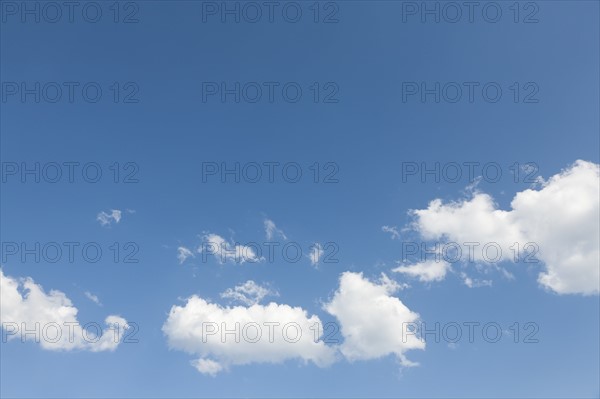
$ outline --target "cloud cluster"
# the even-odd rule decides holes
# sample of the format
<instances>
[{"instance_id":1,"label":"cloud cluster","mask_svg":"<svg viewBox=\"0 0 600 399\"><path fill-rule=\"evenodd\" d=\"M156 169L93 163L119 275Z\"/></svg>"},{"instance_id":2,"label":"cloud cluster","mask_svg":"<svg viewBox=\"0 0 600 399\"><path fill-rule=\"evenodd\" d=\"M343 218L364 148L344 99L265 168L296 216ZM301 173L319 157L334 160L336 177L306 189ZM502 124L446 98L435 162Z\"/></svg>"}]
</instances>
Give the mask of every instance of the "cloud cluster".
<instances>
[{"instance_id":1,"label":"cloud cluster","mask_svg":"<svg viewBox=\"0 0 600 399\"><path fill-rule=\"evenodd\" d=\"M177 246L177 259L181 265L190 258L195 258L199 253L204 264L209 257L215 257L218 263L223 264L230 262L239 264L246 263L253 263L262 262L266 260L265 256L262 256L263 250L268 251L270 262L276 247L282 244L274 240L280 240L287 241L288 237L282 229L278 228L274 221L269 219L264 219L265 238L265 242L249 242L242 244L229 240L218 234L203 232L202 241L197 247L185 246ZM309 260L311 265L317 267L325 253L323 246L319 243L315 243L310 246L308 251L304 257ZM289 255L286 248L289 246L294 247L301 254L302 249L299 243L295 242L290 242L283 245L281 253L285 259ZM297 262L300 258L292 260L292 262Z\"/></svg>"},{"instance_id":2,"label":"cloud cluster","mask_svg":"<svg viewBox=\"0 0 600 399\"><path fill-rule=\"evenodd\" d=\"M201 373L213 376L231 366L255 363L279 363L293 359L313 363L320 367L331 365L340 355L351 361L373 359L390 355L396 356L404 366L415 364L406 359L405 352L412 349L424 349L425 344L413 335L403 335L402 326L417 321L419 316L406 307L398 298L391 295L402 287L383 274L377 283L369 280L359 273L346 272L341 275L338 289L329 302L323 305L323 309L337 318L343 342L339 345L328 345L322 341L323 326L318 316L309 314L304 308L271 302L265 306L258 303L267 289L251 281L226 291L224 296L241 299L247 306L225 307L208 301L195 295L189 298L183 306L173 306L163 328L170 348L184 351L199 357L190 363ZM256 297L248 298L249 293L253 293Z\"/></svg>"},{"instance_id":3,"label":"cloud cluster","mask_svg":"<svg viewBox=\"0 0 600 399\"><path fill-rule=\"evenodd\" d=\"M86 350L94 352L115 350L121 342L128 325L125 319L116 315L109 315L104 321L106 325L103 332L99 331L97 323L93 328L86 329L80 325L77 319L78 310L64 293L56 290L46 293L41 286L37 284L30 278L18 279L6 276L0 268L0 320L9 340L19 337L25 339L39 341L41 348L49 350ZM24 334L25 330L30 331L37 331L37 333Z\"/></svg>"},{"instance_id":4,"label":"cloud cluster","mask_svg":"<svg viewBox=\"0 0 600 399\"><path fill-rule=\"evenodd\" d=\"M414 227L425 239L459 242L498 243L502 250L502 260L511 261L513 257L512 247L516 242L523 247L527 242L535 243L540 250L535 256L543 262L545 269L539 275L538 281L543 286L560 294L599 294L600 248L599 213L600 201L599 165L579 160L565 170L546 181L542 181L539 189L528 189L516 194L511 203L511 211L499 210L492 197L484 193L474 192L471 198L456 202L444 203L440 198L430 202L427 208L411 211L415 217ZM481 260L482 251L475 251L476 260Z\"/></svg>"}]
</instances>

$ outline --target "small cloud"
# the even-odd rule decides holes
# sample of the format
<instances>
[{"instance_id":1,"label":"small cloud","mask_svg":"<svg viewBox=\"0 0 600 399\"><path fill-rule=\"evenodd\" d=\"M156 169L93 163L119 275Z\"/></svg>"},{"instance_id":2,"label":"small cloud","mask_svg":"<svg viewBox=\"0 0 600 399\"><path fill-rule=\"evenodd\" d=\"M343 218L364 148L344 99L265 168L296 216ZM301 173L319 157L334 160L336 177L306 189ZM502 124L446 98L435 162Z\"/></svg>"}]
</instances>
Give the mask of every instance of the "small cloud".
<instances>
[{"instance_id":1,"label":"small cloud","mask_svg":"<svg viewBox=\"0 0 600 399\"><path fill-rule=\"evenodd\" d=\"M536 165L533 163L526 163L521 165L520 164L520 168L524 173L528 174L532 174L537 173L538 169L537 165Z\"/></svg>"},{"instance_id":2,"label":"small cloud","mask_svg":"<svg viewBox=\"0 0 600 399\"><path fill-rule=\"evenodd\" d=\"M400 234L396 226L382 226L382 231L385 232L390 233L392 239L398 239L400 238Z\"/></svg>"},{"instance_id":3,"label":"small cloud","mask_svg":"<svg viewBox=\"0 0 600 399\"><path fill-rule=\"evenodd\" d=\"M504 277L508 280L514 280L515 278L515 276L510 272L503 268L500 268L500 271Z\"/></svg>"},{"instance_id":4,"label":"small cloud","mask_svg":"<svg viewBox=\"0 0 600 399\"><path fill-rule=\"evenodd\" d=\"M233 242L228 242L223 237L216 234L207 233L203 237L203 241L197 249L198 253L203 254L203 260L206 255L211 255L215 256L220 264L230 261L241 264L247 262L254 263L259 262L264 260L264 258L259 256L258 255L252 246L241 245Z\"/></svg>"},{"instance_id":5,"label":"small cloud","mask_svg":"<svg viewBox=\"0 0 600 399\"><path fill-rule=\"evenodd\" d=\"M178 253L177 257L179 261L180 264L184 263L189 257L195 257L195 256L191 250L185 247L181 246L177 248Z\"/></svg>"},{"instance_id":6,"label":"small cloud","mask_svg":"<svg viewBox=\"0 0 600 399\"><path fill-rule=\"evenodd\" d=\"M477 288L487 286L492 286L492 280L487 280L473 279L469 277L466 273L462 272L461 273L461 278L463 278L463 282L467 287L472 288Z\"/></svg>"},{"instance_id":7,"label":"small cloud","mask_svg":"<svg viewBox=\"0 0 600 399\"><path fill-rule=\"evenodd\" d=\"M423 282L442 281L446 276L447 272L451 269L451 265L445 261L441 261L429 260L405 266L401 266L391 270L393 272L406 274L413 277L418 277L419 281Z\"/></svg>"},{"instance_id":8,"label":"small cloud","mask_svg":"<svg viewBox=\"0 0 600 399\"><path fill-rule=\"evenodd\" d=\"M122 217L122 212L119 210L112 209L109 213L102 211L98 214L96 220L99 221L102 226L106 226L111 225L114 220L115 223L119 223Z\"/></svg>"},{"instance_id":9,"label":"small cloud","mask_svg":"<svg viewBox=\"0 0 600 399\"><path fill-rule=\"evenodd\" d=\"M236 286L233 288L229 288L219 295L224 299L228 299L242 303L247 306L258 304L267 296L279 296L278 292L272 290L264 286L259 285L252 280L247 280L244 284Z\"/></svg>"},{"instance_id":10,"label":"small cloud","mask_svg":"<svg viewBox=\"0 0 600 399\"><path fill-rule=\"evenodd\" d=\"M409 288L410 288L410 285L406 283L401 284L389 278L386 274L382 272L378 281L380 286L384 287L388 293L392 293Z\"/></svg>"},{"instance_id":11,"label":"small cloud","mask_svg":"<svg viewBox=\"0 0 600 399\"><path fill-rule=\"evenodd\" d=\"M93 294L88 291L87 291L84 293L86 297L95 303L100 306L102 306L102 305L98 297L99 296L97 296Z\"/></svg>"},{"instance_id":12,"label":"small cloud","mask_svg":"<svg viewBox=\"0 0 600 399\"><path fill-rule=\"evenodd\" d=\"M192 360L191 362L192 366L196 368L199 372L203 374L209 375L214 378L217 374L223 370L223 366L217 362L209 359L199 358L201 359Z\"/></svg>"},{"instance_id":13,"label":"small cloud","mask_svg":"<svg viewBox=\"0 0 600 399\"><path fill-rule=\"evenodd\" d=\"M482 176L477 176L479 177L474 178L472 182L468 185L466 186L465 190L464 190L466 194L471 195L477 193L477 188L481 182L482 180Z\"/></svg>"},{"instance_id":14,"label":"small cloud","mask_svg":"<svg viewBox=\"0 0 600 399\"><path fill-rule=\"evenodd\" d=\"M277 235L284 239L285 240L287 240L287 236L285 234L281 229L277 228L276 224L271 220L269 219L265 219L264 222L265 231L266 235L266 239L269 241L271 240Z\"/></svg>"},{"instance_id":15,"label":"small cloud","mask_svg":"<svg viewBox=\"0 0 600 399\"><path fill-rule=\"evenodd\" d=\"M310 261L312 266L317 266L324 253L323 247L318 243L316 243L311 246L309 254L306 256L308 257Z\"/></svg>"}]
</instances>

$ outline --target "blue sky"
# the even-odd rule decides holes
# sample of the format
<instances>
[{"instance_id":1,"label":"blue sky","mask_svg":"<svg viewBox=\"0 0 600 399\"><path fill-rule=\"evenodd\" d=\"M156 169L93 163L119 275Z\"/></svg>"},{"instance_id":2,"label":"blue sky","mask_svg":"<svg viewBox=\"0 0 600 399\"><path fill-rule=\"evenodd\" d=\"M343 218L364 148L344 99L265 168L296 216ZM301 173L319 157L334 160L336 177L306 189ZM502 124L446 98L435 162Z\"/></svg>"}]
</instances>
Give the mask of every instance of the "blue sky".
<instances>
[{"instance_id":1,"label":"blue sky","mask_svg":"<svg viewBox=\"0 0 600 399\"><path fill-rule=\"evenodd\" d=\"M421 14L422 3L386 1L280 2L269 22L267 7L257 23L222 15L222 2L162 1L120 2L118 17L111 2L95 2L84 17L78 7L69 23L66 5L59 20L39 3L40 23L18 3L1 1L1 138L2 178L1 229L3 279L14 284L28 277L44 288L39 302L20 288L18 300L4 296L14 285L3 285L3 322L32 321L56 304L51 290L59 290L71 301L81 325L117 315L138 328L134 335L103 351L92 345L57 349L2 332L1 395L7 397L569 397L596 397L600 394L598 269L599 57L599 7L597 1L519 1L517 17L513 2L480 2L470 23L466 8L457 23ZM173 317L172 308L194 312L211 308L216 323L233 307L245 315L266 291L271 293L254 306L274 322L292 307L339 326L339 345L301 342L281 350L247 344L249 357L236 352L237 345L203 345L190 326ZM446 243L472 241L507 246L513 242L538 244L538 263L485 261L428 264L413 256L402 262L406 242ZM412 313L428 325L467 322L498 323L504 331L500 342L490 343L477 334L473 343L427 339L424 348L409 348L394 339ZM276 224L270 242L299 245L303 255L295 264L276 250L274 261L238 262L200 253L197 248L218 236L227 248L267 241L266 220ZM55 263L12 254L11 242L31 248L54 242L94 243L104 251L94 264L76 249L73 262L64 255ZM475 162L476 185L464 175L457 182L419 175L422 166L433 168L437 161L442 166ZM262 164L259 182L219 175L223 166L232 167ZM297 184L282 175L283 165L294 163L303 173ZM523 343L526 322L535 322L537 343ZM51 172L54 163L62 164L60 181L51 184L41 170ZM502 97L493 103L481 93L484 87L501 87ZM434 88L440 82L440 95L410 95L409 88ZM493 163L503 175L494 183L480 166ZM240 102L231 93L221 98L221 84L233 89L240 82ZM300 88L303 96L293 103L282 87ZM88 179L98 167L103 175L95 184L81 176L85 164ZM313 266L310 256L316 242L325 252ZM21 170L40 164L40 182ZM518 321L521 334L516 344L508 328ZM266 163L277 163L273 182L268 181ZM453 12L443 2L427 2L427 7ZM402 175L408 164L420 167L416 175ZM460 101L449 102L457 86L464 90ZM190 364L199 359L210 359L203 371ZM220 167L216 175L202 175L209 164ZM250 101L258 84L264 92L257 102ZM68 162L75 162L73 183L68 178ZM303 11L298 23L289 22L297 8ZM242 301L226 295L227 289L243 294ZM90 22L97 7L103 12L97 23ZM97 86L103 91L97 102L90 101ZM194 254L180 262L181 247ZM502 14L496 23L488 21L498 8ZM270 302L278 304L273 314L265 310ZM57 84L63 97L52 102ZM545 180L523 181L526 173ZM474 87L473 101L468 101L468 84ZM123 261L133 251L136 264ZM41 82L36 103L35 82Z\"/></svg>"}]
</instances>

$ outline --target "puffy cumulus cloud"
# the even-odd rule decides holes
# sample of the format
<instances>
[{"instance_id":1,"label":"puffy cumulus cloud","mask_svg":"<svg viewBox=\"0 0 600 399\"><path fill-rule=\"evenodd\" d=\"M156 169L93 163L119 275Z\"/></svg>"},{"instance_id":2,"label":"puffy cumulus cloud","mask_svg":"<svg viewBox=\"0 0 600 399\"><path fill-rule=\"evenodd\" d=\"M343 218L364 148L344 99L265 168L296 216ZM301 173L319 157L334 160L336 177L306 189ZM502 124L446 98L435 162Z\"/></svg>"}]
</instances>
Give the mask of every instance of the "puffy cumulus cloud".
<instances>
[{"instance_id":1,"label":"puffy cumulus cloud","mask_svg":"<svg viewBox=\"0 0 600 399\"><path fill-rule=\"evenodd\" d=\"M426 260L426 261L404 266L400 266L391 270L393 272L400 273L417 278L422 282L427 282L440 281L444 279L448 271L451 270L451 266L447 261Z\"/></svg>"},{"instance_id":2,"label":"puffy cumulus cloud","mask_svg":"<svg viewBox=\"0 0 600 399\"><path fill-rule=\"evenodd\" d=\"M287 236L285 234L281 229L277 228L276 224L271 220L269 219L265 219L264 222L265 231L266 235L266 239L269 241L271 240L277 235L284 239L285 240L287 240Z\"/></svg>"},{"instance_id":3,"label":"puffy cumulus cloud","mask_svg":"<svg viewBox=\"0 0 600 399\"><path fill-rule=\"evenodd\" d=\"M98 214L96 220L99 221L102 226L106 226L111 225L114 220L115 223L119 223L122 217L122 211L113 209L109 211L109 213L102 211Z\"/></svg>"},{"instance_id":4,"label":"puffy cumulus cloud","mask_svg":"<svg viewBox=\"0 0 600 399\"><path fill-rule=\"evenodd\" d=\"M425 343L414 335L404 333L410 322L414 323L419 319L419 315L413 312L397 298L391 295L401 287L383 274L379 282L373 282L363 277L362 273L345 272L341 275L338 289L328 303L324 304L324 310L337 318L340 326L340 330L344 340L339 349L344 356L350 361L375 359L392 354L396 356L404 366L411 366L416 364L406 359L405 352L413 349L425 349Z\"/></svg>"},{"instance_id":5,"label":"puffy cumulus cloud","mask_svg":"<svg viewBox=\"0 0 600 399\"><path fill-rule=\"evenodd\" d=\"M573 165L545 181L540 179L540 187L528 189L514 195L509 211L500 210L488 194L473 192L472 198L457 202L444 203L439 199L432 201L426 209L411 211L415 217L414 227L425 239L453 241L458 243L473 242L484 243L493 242L498 243L502 250L502 260L513 260L514 253L510 247L516 242L522 247L529 242L535 243L540 250L535 256L543 262L545 269L539 275L538 281L543 286L560 294L598 294L600 271L600 204L600 169L598 164L578 160ZM483 251L475 250L475 260L482 260Z\"/></svg>"},{"instance_id":6,"label":"puffy cumulus cloud","mask_svg":"<svg viewBox=\"0 0 600 399\"><path fill-rule=\"evenodd\" d=\"M78 310L62 292L55 290L46 293L41 286L37 284L30 278L18 279L6 276L0 268L0 321L9 340L18 338L39 341L41 347L48 350L88 350L94 352L115 350L119 345L128 326L127 321L120 316L110 315L105 320L106 327L102 333L101 326L95 323L82 327L77 320ZM25 334L25 330L38 332Z\"/></svg>"},{"instance_id":7,"label":"puffy cumulus cloud","mask_svg":"<svg viewBox=\"0 0 600 399\"><path fill-rule=\"evenodd\" d=\"M251 280L247 280L244 284L236 286L233 288L229 288L219 295L223 298L229 299L240 302L248 306L260 303L266 296L278 296L278 293L266 287L260 285Z\"/></svg>"},{"instance_id":8,"label":"puffy cumulus cloud","mask_svg":"<svg viewBox=\"0 0 600 399\"><path fill-rule=\"evenodd\" d=\"M258 256L255 250L252 246L249 246L231 243L224 238L216 234L205 234L203 237L203 241L197 250L198 253L203 254L203 260L208 255L214 255L220 264L230 261L241 264L247 262L254 263L262 261L264 259Z\"/></svg>"},{"instance_id":9,"label":"puffy cumulus cloud","mask_svg":"<svg viewBox=\"0 0 600 399\"><path fill-rule=\"evenodd\" d=\"M514 215L510 212L496 209L496 205L489 195L481 193L475 193L471 199L458 202L453 202L445 204L439 199L432 200L426 209L410 211L416 217L413 226L420 233L422 237L428 240L444 240L456 242L464 248L466 243L495 243L499 244L505 257L510 258L510 247L516 242L524 242L525 238L519 227L514 221ZM473 258L478 261L485 261L484 254L480 246L473 251Z\"/></svg>"},{"instance_id":10,"label":"puffy cumulus cloud","mask_svg":"<svg viewBox=\"0 0 600 399\"><path fill-rule=\"evenodd\" d=\"M306 363L311 362L320 367L328 366L335 361L335 350L315 339L314 330L317 323L322 325L316 314L309 317L304 309L283 304L271 303L267 305L224 307L194 295L182 306L173 306L162 328L171 349L181 350L199 357L191 363L199 372L212 376L232 366L256 363L279 363L293 359L298 359Z\"/></svg>"}]
</instances>

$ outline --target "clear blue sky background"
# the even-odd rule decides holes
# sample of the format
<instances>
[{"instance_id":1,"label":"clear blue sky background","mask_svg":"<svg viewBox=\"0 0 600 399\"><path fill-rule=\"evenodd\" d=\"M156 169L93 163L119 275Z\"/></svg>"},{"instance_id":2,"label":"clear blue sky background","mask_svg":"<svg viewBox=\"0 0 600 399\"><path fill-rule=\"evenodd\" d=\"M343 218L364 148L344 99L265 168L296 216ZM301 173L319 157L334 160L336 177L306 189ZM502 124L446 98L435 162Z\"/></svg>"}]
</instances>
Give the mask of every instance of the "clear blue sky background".
<instances>
[{"instance_id":1,"label":"clear blue sky background","mask_svg":"<svg viewBox=\"0 0 600 399\"><path fill-rule=\"evenodd\" d=\"M503 166L505 176L499 183L479 185L506 209L514 194L530 185L513 182L507 167L514 163L536 162L541 176L549 177L579 158L599 163L599 4L595 1L538 1L537 24L512 23L511 2L497 2L504 12L499 23L488 23L476 12L474 23L422 23L414 16L403 24L401 1L340 1L337 24L312 23L308 2L302 2L304 16L299 24L286 23L278 13L274 23L222 23L214 16L203 24L200 1L139 1L136 24L112 23L108 2L102 2L106 17L96 24L86 23L77 13L75 23L22 23L11 15L1 26L1 81L96 81L105 89L99 103L35 103L9 99L1 105L1 161L138 163L138 184L113 184L107 176L99 183L22 184L14 179L2 185L2 241L57 241L138 242L138 264L113 263L107 255L98 264L61 262L54 264L14 261L1 265L8 276L30 276L45 288L63 290L79 309L82 323L117 313L139 325L138 344L123 344L113 353L53 353L31 343L2 342L2 396L120 396L149 397L246 396L340 397L599 396L599 305L597 296L555 295L536 286L537 268L509 265L516 280L494 279L494 286L469 289L456 278L427 286L417 283L397 295L426 321L495 321L507 327L515 321L539 324L538 344L463 342L453 349L445 343L429 343L426 350L408 354L421 366L402 370L393 358L351 363L343 361L324 369L291 361L281 365L238 366L213 378L201 375L189 365L190 355L168 349L161 327L172 305L193 294L218 300L219 292L249 279L271 283L281 294L277 301L300 306L328 321L319 303L331 295L343 270L362 271L370 277L389 271L401 257L400 245L380 230L383 225L405 226L409 209L424 208L432 198L458 199L468 183L401 182L401 162L496 162ZM332 241L339 245L339 263L313 268L308 262L243 265L193 262L179 265L176 247L198 245L197 235L208 231L245 242L264 239L263 218L272 218L290 239L305 244ZM201 183L201 164L207 161L337 163L339 184L313 184L308 177L297 183L223 184L214 179ZM296 81L305 89L300 102L202 102L202 81ZM486 103L478 94L474 103L402 101L403 81L498 81L505 91L499 103ZM139 103L112 103L108 87L113 82L137 82ZM308 88L314 81L339 85L338 103L313 103ZM514 82L538 84L538 103L514 103L508 88ZM111 209L134 209L118 224L104 229L95 219L98 212ZM100 308L84 296L85 290L96 294L104 305Z\"/></svg>"}]
</instances>

